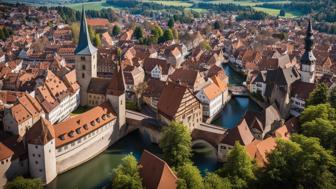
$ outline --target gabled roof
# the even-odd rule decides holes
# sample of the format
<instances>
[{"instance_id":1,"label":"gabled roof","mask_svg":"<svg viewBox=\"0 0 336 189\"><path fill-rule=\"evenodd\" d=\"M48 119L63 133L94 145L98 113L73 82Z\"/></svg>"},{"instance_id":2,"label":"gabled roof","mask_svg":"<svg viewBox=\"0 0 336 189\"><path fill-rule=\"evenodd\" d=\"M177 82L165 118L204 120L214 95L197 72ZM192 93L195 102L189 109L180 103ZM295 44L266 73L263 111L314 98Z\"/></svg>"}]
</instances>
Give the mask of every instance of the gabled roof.
<instances>
[{"instance_id":1,"label":"gabled roof","mask_svg":"<svg viewBox=\"0 0 336 189\"><path fill-rule=\"evenodd\" d=\"M247 146L246 149L249 156L253 159L255 159L258 166L263 167L267 162L267 154L271 152L276 146L277 145L275 139L271 137L261 141L259 140L254 141Z\"/></svg>"},{"instance_id":2,"label":"gabled roof","mask_svg":"<svg viewBox=\"0 0 336 189\"><path fill-rule=\"evenodd\" d=\"M53 127L49 121L43 118L40 119L34 124L31 129L30 128L27 134L27 139L28 143L33 144L40 145L44 145L50 141L51 140L55 138L55 132Z\"/></svg>"},{"instance_id":3,"label":"gabled roof","mask_svg":"<svg viewBox=\"0 0 336 189\"><path fill-rule=\"evenodd\" d=\"M292 97L296 97L300 99L304 100L308 99L310 93L314 90L316 86L315 83L310 83L304 82L300 80L296 80L291 86L291 92L290 96Z\"/></svg>"},{"instance_id":4,"label":"gabled roof","mask_svg":"<svg viewBox=\"0 0 336 189\"><path fill-rule=\"evenodd\" d=\"M146 189L173 189L177 188L177 181L178 179L167 163L158 157L146 150L143 151L139 164L140 166L140 176L141 174L143 184Z\"/></svg>"},{"instance_id":5,"label":"gabled roof","mask_svg":"<svg viewBox=\"0 0 336 189\"><path fill-rule=\"evenodd\" d=\"M222 141L223 144L234 146L234 145L237 140L240 144L245 146L251 143L254 139L254 138L244 118L237 127L230 129L226 132L228 132L227 134Z\"/></svg>"},{"instance_id":6,"label":"gabled roof","mask_svg":"<svg viewBox=\"0 0 336 189\"><path fill-rule=\"evenodd\" d=\"M169 76L169 80L170 79L173 81L182 85L186 85L193 88L197 80L199 73L199 72L194 70L188 69L184 69L180 68L182 69L177 69L173 74Z\"/></svg>"},{"instance_id":7,"label":"gabled roof","mask_svg":"<svg viewBox=\"0 0 336 189\"><path fill-rule=\"evenodd\" d=\"M117 96L119 96L125 93L125 81L123 72L121 68L120 64L118 64L112 76L111 82L110 83L107 89L106 93L109 94Z\"/></svg>"},{"instance_id":8,"label":"gabled roof","mask_svg":"<svg viewBox=\"0 0 336 189\"><path fill-rule=\"evenodd\" d=\"M75 54L82 55L90 55L97 52L97 50L92 44L89 35L89 33L86 18L84 7L84 5L82 9L82 13L80 29L79 39L77 47L75 51Z\"/></svg>"},{"instance_id":9,"label":"gabled roof","mask_svg":"<svg viewBox=\"0 0 336 189\"><path fill-rule=\"evenodd\" d=\"M170 82L164 88L160 96L158 103L158 112L163 115L169 119L173 119L175 116L177 112L185 93L189 90L187 87L183 86Z\"/></svg>"},{"instance_id":10,"label":"gabled roof","mask_svg":"<svg viewBox=\"0 0 336 189\"><path fill-rule=\"evenodd\" d=\"M220 95L222 94L221 91L221 89L214 83L212 83L207 86L203 88L204 95L208 98L209 102L210 101L214 99Z\"/></svg>"}]
</instances>

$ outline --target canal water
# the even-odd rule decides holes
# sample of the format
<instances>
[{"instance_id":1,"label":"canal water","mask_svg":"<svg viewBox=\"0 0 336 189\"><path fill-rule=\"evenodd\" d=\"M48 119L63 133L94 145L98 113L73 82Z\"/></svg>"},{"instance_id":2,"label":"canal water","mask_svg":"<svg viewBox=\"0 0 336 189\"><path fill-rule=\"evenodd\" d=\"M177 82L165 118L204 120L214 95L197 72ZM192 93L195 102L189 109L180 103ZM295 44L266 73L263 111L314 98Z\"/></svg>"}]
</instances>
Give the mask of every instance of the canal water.
<instances>
[{"instance_id":1,"label":"canal water","mask_svg":"<svg viewBox=\"0 0 336 189\"><path fill-rule=\"evenodd\" d=\"M225 128L232 128L236 126L244 115L246 111L260 111L261 109L256 103L247 97L232 97L230 101L226 104L219 117L211 123ZM229 78L229 84L232 85L242 85L242 84L245 80L244 76L236 72L227 64L226 63L223 67L226 74Z\"/></svg>"},{"instance_id":2,"label":"canal water","mask_svg":"<svg viewBox=\"0 0 336 189\"><path fill-rule=\"evenodd\" d=\"M46 186L47 189L88 189L109 188L113 174L113 170L120 164L123 157L131 153L139 160L143 150L146 149L162 158L162 153L157 144L153 144L138 131L135 131L114 144L101 154L80 166L58 176L53 182ZM258 106L252 101L245 97L235 97L230 100L223 110L220 117L213 123L226 128L231 128L235 126L247 110L258 110ZM206 146L194 146L194 151L192 159L194 163L200 170L203 175L208 171L213 171L217 169L221 166L217 161L215 151L211 150L211 148ZM237 73L227 65L223 65L225 72L229 77L229 83L237 85L241 84L244 80L244 77Z\"/></svg>"},{"instance_id":3,"label":"canal water","mask_svg":"<svg viewBox=\"0 0 336 189\"><path fill-rule=\"evenodd\" d=\"M134 131L110 147L104 152L93 159L76 168L57 176L53 182L46 186L47 189L91 189L110 188L110 186L113 174L113 170L120 164L122 158L131 153L139 160L144 149L148 150L160 157L162 157L162 153L157 144L152 144L149 139L142 136L139 131ZM203 175L207 171L215 171L220 165L216 159L216 154L210 150L211 151L200 153L194 153L192 159L195 165L200 169Z\"/></svg>"}]
</instances>

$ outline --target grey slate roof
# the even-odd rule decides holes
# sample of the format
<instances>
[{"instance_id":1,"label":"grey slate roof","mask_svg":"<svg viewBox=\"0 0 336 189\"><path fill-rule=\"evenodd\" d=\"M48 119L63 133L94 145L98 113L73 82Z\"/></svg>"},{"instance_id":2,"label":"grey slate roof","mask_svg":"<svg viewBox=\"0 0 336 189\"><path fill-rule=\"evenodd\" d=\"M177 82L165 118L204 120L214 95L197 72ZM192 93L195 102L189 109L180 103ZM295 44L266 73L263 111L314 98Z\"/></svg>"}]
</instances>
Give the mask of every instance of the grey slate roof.
<instances>
[{"instance_id":1,"label":"grey slate roof","mask_svg":"<svg viewBox=\"0 0 336 189\"><path fill-rule=\"evenodd\" d=\"M90 40L88 29L85 12L84 7L84 5L82 9L82 14L81 21L79 39L78 44L76 49L75 50L75 54L80 55L90 55L97 52L97 48L95 48L92 44Z\"/></svg>"},{"instance_id":2,"label":"grey slate roof","mask_svg":"<svg viewBox=\"0 0 336 189\"><path fill-rule=\"evenodd\" d=\"M305 51L301 58L301 64L312 65L310 64L315 64L316 60L316 59L313 53L314 38L312 28L312 24L310 19L309 22L306 35L305 42Z\"/></svg>"},{"instance_id":3,"label":"grey slate roof","mask_svg":"<svg viewBox=\"0 0 336 189\"><path fill-rule=\"evenodd\" d=\"M266 76L266 87L265 96L271 97L270 96L272 95L273 89L275 86L282 87L290 87L292 83L301 78L300 77L299 73L294 67L292 68L279 68L275 70L268 70Z\"/></svg>"}]
</instances>

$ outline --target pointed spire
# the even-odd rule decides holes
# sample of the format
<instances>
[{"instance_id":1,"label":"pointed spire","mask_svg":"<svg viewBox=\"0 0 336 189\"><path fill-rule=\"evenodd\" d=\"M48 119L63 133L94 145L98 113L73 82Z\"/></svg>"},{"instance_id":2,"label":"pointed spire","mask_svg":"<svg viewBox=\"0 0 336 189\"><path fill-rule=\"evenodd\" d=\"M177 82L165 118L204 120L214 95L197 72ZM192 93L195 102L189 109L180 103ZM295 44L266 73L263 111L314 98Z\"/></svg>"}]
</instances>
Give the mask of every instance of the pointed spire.
<instances>
[{"instance_id":1,"label":"pointed spire","mask_svg":"<svg viewBox=\"0 0 336 189\"><path fill-rule=\"evenodd\" d=\"M305 49L308 51L312 50L314 42L313 32L311 20L309 17L308 25L306 33L305 44Z\"/></svg>"},{"instance_id":2,"label":"pointed spire","mask_svg":"<svg viewBox=\"0 0 336 189\"><path fill-rule=\"evenodd\" d=\"M305 42L305 51L301 58L301 64L311 65L316 63L316 59L313 53L314 38L313 34L312 25L311 19L309 19L309 20L306 33Z\"/></svg>"},{"instance_id":3,"label":"pointed spire","mask_svg":"<svg viewBox=\"0 0 336 189\"><path fill-rule=\"evenodd\" d=\"M76 50L75 49L75 54L87 55L91 55L91 54L96 52L97 50L92 44L90 39L89 32L87 24L85 12L84 5L82 5L82 14L80 24L80 28L79 39Z\"/></svg>"}]
</instances>

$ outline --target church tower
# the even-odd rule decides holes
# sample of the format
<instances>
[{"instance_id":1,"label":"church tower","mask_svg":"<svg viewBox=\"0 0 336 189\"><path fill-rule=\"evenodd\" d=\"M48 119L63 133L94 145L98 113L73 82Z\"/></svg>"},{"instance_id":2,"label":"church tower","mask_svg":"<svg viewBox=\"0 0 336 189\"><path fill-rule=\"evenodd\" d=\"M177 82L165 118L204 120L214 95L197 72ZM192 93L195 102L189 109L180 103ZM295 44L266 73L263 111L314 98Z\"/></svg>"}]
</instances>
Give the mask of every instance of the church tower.
<instances>
[{"instance_id":1,"label":"church tower","mask_svg":"<svg viewBox=\"0 0 336 189\"><path fill-rule=\"evenodd\" d=\"M125 103L126 105L125 90L125 81L123 72L120 63L117 63L117 66L113 73L111 81L106 91L106 97L107 99L111 104L118 117L117 124L118 122L119 129L126 124L126 108Z\"/></svg>"},{"instance_id":2,"label":"church tower","mask_svg":"<svg viewBox=\"0 0 336 189\"><path fill-rule=\"evenodd\" d=\"M313 53L313 49L314 41L312 26L311 20L309 18L309 21L305 39L305 51L301 58L301 81L308 83L314 83L315 77L315 73L316 59Z\"/></svg>"},{"instance_id":3,"label":"church tower","mask_svg":"<svg viewBox=\"0 0 336 189\"><path fill-rule=\"evenodd\" d=\"M90 40L86 19L84 7L83 5L82 11L82 15L80 23L80 28L79 39L78 44L75 50L75 65L77 82L79 83L80 87L80 105L84 106L87 105L88 100L87 93L88 88L91 78L93 78L97 77L97 50L92 44Z\"/></svg>"}]
</instances>

